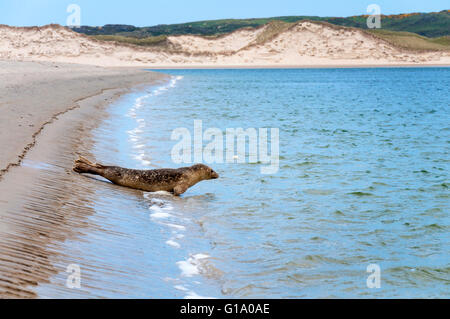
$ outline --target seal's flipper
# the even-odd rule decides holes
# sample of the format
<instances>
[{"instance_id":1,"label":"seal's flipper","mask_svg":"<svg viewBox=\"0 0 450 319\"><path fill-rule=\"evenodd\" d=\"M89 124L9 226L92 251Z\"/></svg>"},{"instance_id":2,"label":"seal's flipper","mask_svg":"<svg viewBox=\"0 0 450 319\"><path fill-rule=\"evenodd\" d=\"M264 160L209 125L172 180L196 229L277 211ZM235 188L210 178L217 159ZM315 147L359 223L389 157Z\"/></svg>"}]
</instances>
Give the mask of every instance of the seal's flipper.
<instances>
[{"instance_id":1,"label":"seal's flipper","mask_svg":"<svg viewBox=\"0 0 450 319\"><path fill-rule=\"evenodd\" d=\"M179 196L184 193L186 192L186 191L189 187L190 186L185 183L181 183L175 187L174 188L173 192L175 196Z\"/></svg>"},{"instance_id":2,"label":"seal's flipper","mask_svg":"<svg viewBox=\"0 0 450 319\"><path fill-rule=\"evenodd\" d=\"M106 167L102 165L97 163L93 163L81 156L79 156L79 157L75 162L75 166L74 164L73 170L78 173L88 173L93 174L100 175L102 170Z\"/></svg>"}]
</instances>

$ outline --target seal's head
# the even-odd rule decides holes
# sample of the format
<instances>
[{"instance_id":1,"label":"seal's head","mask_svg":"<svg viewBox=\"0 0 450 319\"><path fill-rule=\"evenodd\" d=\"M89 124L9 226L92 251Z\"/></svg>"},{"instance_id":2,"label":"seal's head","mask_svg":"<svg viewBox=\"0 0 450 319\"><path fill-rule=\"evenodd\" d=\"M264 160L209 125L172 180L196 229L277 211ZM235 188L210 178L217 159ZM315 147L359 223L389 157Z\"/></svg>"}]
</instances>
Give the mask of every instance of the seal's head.
<instances>
[{"instance_id":1,"label":"seal's head","mask_svg":"<svg viewBox=\"0 0 450 319\"><path fill-rule=\"evenodd\" d=\"M201 180L205 180L216 179L219 177L218 173L217 173L212 169L208 166L203 164L198 164L191 166L191 170L197 173L201 179Z\"/></svg>"}]
</instances>

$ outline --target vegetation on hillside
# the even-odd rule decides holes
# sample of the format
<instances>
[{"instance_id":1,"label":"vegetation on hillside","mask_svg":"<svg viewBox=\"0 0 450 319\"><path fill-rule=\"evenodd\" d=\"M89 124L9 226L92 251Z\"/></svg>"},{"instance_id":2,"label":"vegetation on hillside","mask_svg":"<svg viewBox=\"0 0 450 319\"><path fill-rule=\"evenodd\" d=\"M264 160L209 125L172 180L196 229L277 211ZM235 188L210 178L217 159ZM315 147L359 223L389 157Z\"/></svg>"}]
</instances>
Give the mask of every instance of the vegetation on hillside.
<instances>
[{"instance_id":1,"label":"vegetation on hillside","mask_svg":"<svg viewBox=\"0 0 450 319\"><path fill-rule=\"evenodd\" d=\"M436 38L430 38L426 37L413 33L409 32L405 32L382 30L366 30L366 31L379 37L394 45L395 46L410 50L450 50L450 37L448 36Z\"/></svg>"},{"instance_id":2,"label":"vegetation on hillside","mask_svg":"<svg viewBox=\"0 0 450 319\"><path fill-rule=\"evenodd\" d=\"M90 35L115 35L138 38L145 38L164 35L179 35L194 34L208 36L218 35L231 32L244 27L251 27L255 28L273 21L278 21L290 23L302 20L322 21L337 25L367 29L367 15L362 15L342 18L334 17L292 16L252 19L231 19L202 21L178 24L164 25L160 25L148 27L138 27L127 25L107 25L100 27L81 26L80 28L75 28L74 31ZM444 10L440 12L426 13L417 13L394 15L382 15L382 30L411 32L428 37L442 37L450 35L450 10Z\"/></svg>"},{"instance_id":3,"label":"vegetation on hillside","mask_svg":"<svg viewBox=\"0 0 450 319\"><path fill-rule=\"evenodd\" d=\"M262 44L272 39L289 28L294 23L302 20L306 20L329 23L333 25L359 28L398 47L409 50L450 50L450 11L446 10L436 13L420 13L386 16L382 16L382 29L367 29L366 22L368 16L359 16L344 18L325 18L300 16L237 20L222 20L202 21L189 23L138 28L133 26L121 25L107 25L103 27L88 27L84 26L74 30L91 36L102 41L111 41L139 46L169 49L167 37L171 35L178 35L195 34L210 38L218 37L242 28L258 28L265 25L265 29L251 45Z\"/></svg>"},{"instance_id":4,"label":"vegetation on hillside","mask_svg":"<svg viewBox=\"0 0 450 319\"><path fill-rule=\"evenodd\" d=\"M166 44L167 36L156 36L143 38L139 38L129 37L118 35L95 35L94 38L98 40L105 41L110 41L129 44L141 46L161 46Z\"/></svg>"}]
</instances>

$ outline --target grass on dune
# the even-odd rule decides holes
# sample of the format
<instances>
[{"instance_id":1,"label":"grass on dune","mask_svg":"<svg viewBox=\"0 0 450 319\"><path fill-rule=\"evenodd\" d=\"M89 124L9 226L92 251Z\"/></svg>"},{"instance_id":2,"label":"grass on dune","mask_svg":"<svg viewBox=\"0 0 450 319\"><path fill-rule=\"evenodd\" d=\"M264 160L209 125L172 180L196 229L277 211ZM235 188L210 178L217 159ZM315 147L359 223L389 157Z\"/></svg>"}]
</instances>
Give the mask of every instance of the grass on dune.
<instances>
[{"instance_id":1,"label":"grass on dune","mask_svg":"<svg viewBox=\"0 0 450 319\"><path fill-rule=\"evenodd\" d=\"M269 41L275 37L279 34L285 31L291 26L294 24L280 21L270 21L266 26L265 30L260 34L258 36L254 42L254 44L263 44L268 41Z\"/></svg>"},{"instance_id":2,"label":"grass on dune","mask_svg":"<svg viewBox=\"0 0 450 319\"><path fill-rule=\"evenodd\" d=\"M437 38L429 38L419 35L415 33L398 31L392 31L380 29L375 29L371 30L367 30L365 31L375 35L398 47L405 49L412 50L450 50L450 36L445 36Z\"/></svg>"},{"instance_id":3,"label":"grass on dune","mask_svg":"<svg viewBox=\"0 0 450 319\"><path fill-rule=\"evenodd\" d=\"M409 50L426 51L437 51L450 50L450 36L446 36L435 38L430 38L409 32L397 31L393 31L382 29L373 29L369 30L364 30L364 31L372 34L388 42L397 47ZM165 35L153 36L138 38L130 36L118 35L93 35L92 37L98 40L105 41L110 41L146 47L166 47L167 43L167 36ZM277 36L279 34L287 30L291 25L293 24L281 21L272 21L267 24L265 29L252 44L253 45L263 44ZM216 38L224 35L220 34L221 35L204 36L208 38Z\"/></svg>"},{"instance_id":4,"label":"grass on dune","mask_svg":"<svg viewBox=\"0 0 450 319\"><path fill-rule=\"evenodd\" d=\"M442 37L429 39L434 43L436 43L442 45L447 46L447 48L450 48L450 36L444 36Z\"/></svg>"},{"instance_id":5,"label":"grass on dune","mask_svg":"<svg viewBox=\"0 0 450 319\"><path fill-rule=\"evenodd\" d=\"M98 40L105 41L110 41L129 44L141 46L161 46L165 44L166 44L166 42L167 36L161 35L163 36L153 36L144 38L140 38L130 37L118 35L96 35L92 37Z\"/></svg>"},{"instance_id":6,"label":"grass on dune","mask_svg":"<svg viewBox=\"0 0 450 319\"><path fill-rule=\"evenodd\" d=\"M359 15L361 16L340 17L298 16L286 16L262 18L209 20L175 24L166 24L144 27L137 27L129 25L111 24L101 27L83 26L73 29L77 32L83 33L87 35L120 35L128 37L141 38L164 35L168 36L173 35L183 35L192 34L206 36L213 36L228 33L246 27L259 27L273 21L278 21L290 23L307 20L327 22L335 25L367 29L367 15ZM430 38L435 38L449 35L450 25L450 10L443 10L439 12L421 13L415 13L392 15L382 15L382 25L384 30L412 32Z\"/></svg>"}]
</instances>

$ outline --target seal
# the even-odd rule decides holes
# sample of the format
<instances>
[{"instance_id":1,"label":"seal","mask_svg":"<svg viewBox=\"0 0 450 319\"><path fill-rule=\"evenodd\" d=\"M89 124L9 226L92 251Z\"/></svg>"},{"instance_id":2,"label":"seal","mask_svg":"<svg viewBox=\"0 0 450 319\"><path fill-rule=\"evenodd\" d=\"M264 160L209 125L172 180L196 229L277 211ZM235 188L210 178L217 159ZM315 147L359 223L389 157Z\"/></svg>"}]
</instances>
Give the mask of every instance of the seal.
<instances>
[{"instance_id":1,"label":"seal","mask_svg":"<svg viewBox=\"0 0 450 319\"><path fill-rule=\"evenodd\" d=\"M149 192L164 191L171 192L175 195L178 196L186 192L186 190L199 182L205 180L216 179L220 176L208 166L201 164L197 164L190 167L184 167L176 169L165 169L143 170L130 169L114 166L105 166L97 163L93 163L86 159L80 156L75 162L73 169L76 172L81 174L84 173L99 175L118 185Z\"/></svg>"}]
</instances>

